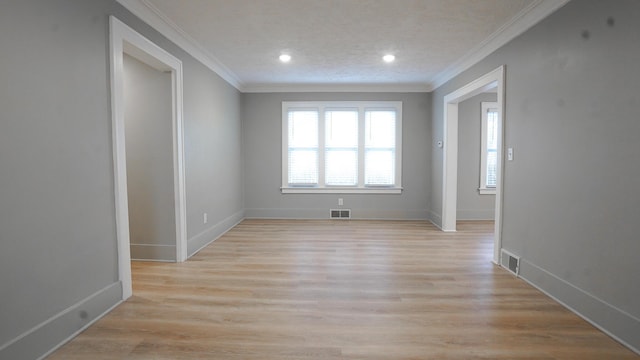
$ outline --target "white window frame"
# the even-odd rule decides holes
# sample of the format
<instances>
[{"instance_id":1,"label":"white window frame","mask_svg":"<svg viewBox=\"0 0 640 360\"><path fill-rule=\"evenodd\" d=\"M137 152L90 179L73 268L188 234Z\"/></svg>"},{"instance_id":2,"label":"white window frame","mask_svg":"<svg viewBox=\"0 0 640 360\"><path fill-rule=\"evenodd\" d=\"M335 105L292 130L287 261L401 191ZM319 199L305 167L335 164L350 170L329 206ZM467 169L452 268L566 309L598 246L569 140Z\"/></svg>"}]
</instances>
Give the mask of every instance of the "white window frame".
<instances>
[{"instance_id":1,"label":"white window frame","mask_svg":"<svg viewBox=\"0 0 640 360\"><path fill-rule=\"evenodd\" d=\"M327 193L338 194L347 193L370 194L400 194L402 190L401 180L402 168L402 101L283 101L282 106L282 178L281 193L286 194L294 194ZM358 134L359 143L358 148L358 185L345 187L325 185L325 163L324 159L325 145L324 132L325 123L324 114L326 110L357 109L359 113ZM395 172L395 184L391 186L382 186L364 185L364 155L365 151L364 144L365 110L394 110L396 114ZM319 138L318 184L313 186L290 186L288 182L288 112L295 109L305 110L314 109L318 110L319 130L318 134Z\"/></svg>"},{"instance_id":2,"label":"white window frame","mask_svg":"<svg viewBox=\"0 0 640 360\"><path fill-rule=\"evenodd\" d=\"M488 121L488 117L487 115L488 111L494 109L497 113L498 109L498 105L497 102L481 102L481 148L480 175L479 194L484 195L496 195L496 187L490 187L486 185L487 175L487 141Z\"/></svg>"}]
</instances>

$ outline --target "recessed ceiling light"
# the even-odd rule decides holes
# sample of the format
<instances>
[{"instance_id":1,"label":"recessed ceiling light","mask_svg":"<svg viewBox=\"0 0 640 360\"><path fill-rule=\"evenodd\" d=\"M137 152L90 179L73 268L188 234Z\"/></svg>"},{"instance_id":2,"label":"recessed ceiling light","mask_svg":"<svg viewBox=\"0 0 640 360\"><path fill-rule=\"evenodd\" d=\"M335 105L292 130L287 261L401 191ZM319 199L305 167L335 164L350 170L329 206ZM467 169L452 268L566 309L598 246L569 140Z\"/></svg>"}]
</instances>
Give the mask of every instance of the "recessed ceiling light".
<instances>
[{"instance_id":1,"label":"recessed ceiling light","mask_svg":"<svg viewBox=\"0 0 640 360\"><path fill-rule=\"evenodd\" d=\"M383 60L388 63L390 63L394 61L395 60L395 56L391 54L388 54L383 56Z\"/></svg>"},{"instance_id":2,"label":"recessed ceiling light","mask_svg":"<svg viewBox=\"0 0 640 360\"><path fill-rule=\"evenodd\" d=\"M291 60L291 56L287 54L283 54L279 56L280 61L284 63L286 63L290 61Z\"/></svg>"}]
</instances>

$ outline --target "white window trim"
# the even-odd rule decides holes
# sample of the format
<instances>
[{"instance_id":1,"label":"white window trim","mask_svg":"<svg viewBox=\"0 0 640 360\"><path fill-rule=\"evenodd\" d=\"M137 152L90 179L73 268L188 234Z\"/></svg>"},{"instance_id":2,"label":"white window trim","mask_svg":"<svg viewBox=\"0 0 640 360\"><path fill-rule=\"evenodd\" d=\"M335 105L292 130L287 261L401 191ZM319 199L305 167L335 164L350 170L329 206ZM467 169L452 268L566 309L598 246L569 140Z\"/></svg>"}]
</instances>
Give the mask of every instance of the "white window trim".
<instances>
[{"instance_id":1,"label":"white window trim","mask_svg":"<svg viewBox=\"0 0 640 360\"><path fill-rule=\"evenodd\" d=\"M487 144L487 114L488 110L493 109L497 109L497 102L481 102L481 147L480 180L479 188L478 190L480 195L496 195L496 187L486 187L486 181L487 151L486 152Z\"/></svg>"},{"instance_id":2,"label":"white window trim","mask_svg":"<svg viewBox=\"0 0 640 360\"><path fill-rule=\"evenodd\" d=\"M317 194L321 193L332 194L400 194L403 189L401 184L402 164L402 101L396 101L283 101L282 107L282 185L280 189L282 194ZM329 186L324 186L324 141L323 137L324 131L324 109L339 109L342 108L357 108L360 114L359 133L363 135L364 124L364 109L394 109L396 113L395 182L394 186L364 186L363 180L359 180L358 186L349 187ZM289 186L288 181L288 113L290 109L318 109L319 113L320 142L319 147L319 178L320 186ZM359 161L359 179L365 179L363 174L364 166L363 161ZM361 160L365 149L360 140L359 157Z\"/></svg>"}]
</instances>

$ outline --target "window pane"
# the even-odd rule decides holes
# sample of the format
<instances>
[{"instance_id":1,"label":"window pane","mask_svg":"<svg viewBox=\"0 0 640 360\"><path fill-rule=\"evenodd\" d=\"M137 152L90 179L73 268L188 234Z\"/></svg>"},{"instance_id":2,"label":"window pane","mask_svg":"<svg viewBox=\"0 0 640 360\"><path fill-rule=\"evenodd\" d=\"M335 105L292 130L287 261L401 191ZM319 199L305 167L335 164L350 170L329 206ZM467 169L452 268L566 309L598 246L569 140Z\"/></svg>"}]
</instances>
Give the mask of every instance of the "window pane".
<instances>
[{"instance_id":1,"label":"window pane","mask_svg":"<svg viewBox=\"0 0 640 360\"><path fill-rule=\"evenodd\" d=\"M489 188L496 187L497 156L498 124L498 114L496 109L487 109L487 125L486 152L486 177L485 186Z\"/></svg>"},{"instance_id":2,"label":"window pane","mask_svg":"<svg viewBox=\"0 0 640 360\"><path fill-rule=\"evenodd\" d=\"M396 113L392 110L372 110L366 111L365 118L365 185L394 185L395 181L395 147Z\"/></svg>"},{"instance_id":3,"label":"window pane","mask_svg":"<svg viewBox=\"0 0 640 360\"><path fill-rule=\"evenodd\" d=\"M357 162L357 148L352 150L328 150L326 153L326 185L353 186L357 185L358 176L357 171L358 167Z\"/></svg>"},{"instance_id":4,"label":"window pane","mask_svg":"<svg viewBox=\"0 0 640 360\"><path fill-rule=\"evenodd\" d=\"M371 150L367 149L365 153L365 185L394 185L395 181L395 150Z\"/></svg>"},{"instance_id":5,"label":"window pane","mask_svg":"<svg viewBox=\"0 0 640 360\"><path fill-rule=\"evenodd\" d=\"M497 148L497 111L490 109L487 114L487 149L491 149L496 150Z\"/></svg>"},{"instance_id":6,"label":"window pane","mask_svg":"<svg viewBox=\"0 0 640 360\"><path fill-rule=\"evenodd\" d=\"M301 185L317 184L318 180L318 161L317 150L297 150L289 149L288 158L289 174L288 183L291 184L303 184Z\"/></svg>"},{"instance_id":7,"label":"window pane","mask_svg":"<svg viewBox=\"0 0 640 360\"><path fill-rule=\"evenodd\" d=\"M294 110L289 112L288 127L288 132L289 136L288 143L288 148L301 147L318 147L318 115L317 111L299 110Z\"/></svg>"},{"instance_id":8,"label":"window pane","mask_svg":"<svg viewBox=\"0 0 640 360\"><path fill-rule=\"evenodd\" d=\"M358 147L358 110L354 111L325 111L325 127L326 139L325 143L326 147Z\"/></svg>"},{"instance_id":9,"label":"window pane","mask_svg":"<svg viewBox=\"0 0 640 360\"><path fill-rule=\"evenodd\" d=\"M395 148L395 118L396 114L395 111L385 110L377 110L373 111L366 111L365 118L365 146L370 147Z\"/></svg>"},{"instance_id":10,"label":"window pane","mask_svg":"<svg viewBox=\"0 0 640 360\"><path fill-rule=\"evenodd\" d=\"M318 112L313 110L291 110L288 115L288 170L289 168L288 180L288 184L311 185L318 184Z\"/></svg>"},{"instance_id":11,"label":"window pane","mask_svg":"<svg viewBox=\"0 0 640 360\"><path fill-rule=\"evenodd\" d=\"M487 150L487 166L486 187L496 187L497 171L497 154L496 150Z\"/></svg>"},{"instance_id":12,"label":"window pane","mask_svg":"<svg viewBox=\"0 0 640 360\"><path fill-rule=\"evenodd\" d=\"M358 182L358 110L331 110L325 112L325 181L326 185L339 186L355 186Z\"/></svg>"}]
</instances>

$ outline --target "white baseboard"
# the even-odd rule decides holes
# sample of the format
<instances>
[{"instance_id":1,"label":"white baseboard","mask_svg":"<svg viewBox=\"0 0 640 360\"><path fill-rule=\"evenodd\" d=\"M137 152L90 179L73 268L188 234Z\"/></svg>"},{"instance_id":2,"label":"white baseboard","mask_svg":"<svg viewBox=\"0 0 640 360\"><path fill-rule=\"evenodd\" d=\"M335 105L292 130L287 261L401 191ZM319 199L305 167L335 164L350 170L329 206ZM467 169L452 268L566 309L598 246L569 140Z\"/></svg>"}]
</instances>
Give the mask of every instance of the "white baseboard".
<instances>
[{"instance_id":1,"label":"white baseboard","mask_svg":"<svg viewBox=\"0 0 640 360\"><path fill-rule=\"evenodd\" d=\"M176 262L176 245L167 245L145 244L131 244L130 247L131 260L149 261L172 262Z\"/></svg>"},{"instance_id":2,"label":"white baseboard","mask_svg":"<svg viewBox=\"0 0 640 360\"><path fill-rule=\"evenodd\" d=\"M245 209L245 217L249 219L305 219L318 220L329 219L329 208L325 209L312 208L314 209L304 208L283 209L269 208L254 208L250 209ZM400 210L378 209L359 209L346 206L343 208L351 210L352 219L357 220L428 220L428 212L425 210Z\"/></svg>"},{"instance_id":3,"label":"white baseboard","mask_svg":"<svg viewBox=\"0 0 640 360\"><path fill-rule=\"evenodd\" d=\"M640 354L640 319L606 302L547 271L521 258L519 277L571 311L633 351Z\"/></svg>"},{"instance_id":4,"label":"white baseboard","mask_svg":"<svg viewBox=\"0 0 640 360\"><path fill-rule=\"evenodd\" d=\"M431 223L439 229L442 230L442 219L440 214L436 213L432 210L429 210L428 213L429 214L428 219Z\"/></svg>"},{"instance_id":5,"label":"white baseboard","mask_svg":"<svg viewBox=\"0 0 640 360\"><path fill-rule=\"evenodd\" d=\"M239 211L198 234L188 240L188 258L194 255L241 222L245 217L245 211Z\"/></svg>"},{"instance_id":6,"label":"white baseboard","mask_svg":"<svg viewBox=\"0 0 640 360\"><path fill-rule=\"evenodd\" d=\"M105 315L122 302L122 286L119 281L104 288L71 306L41 323L0 347L0 359L42 359L56 350Z\"/></svg>"}]
</instances>

